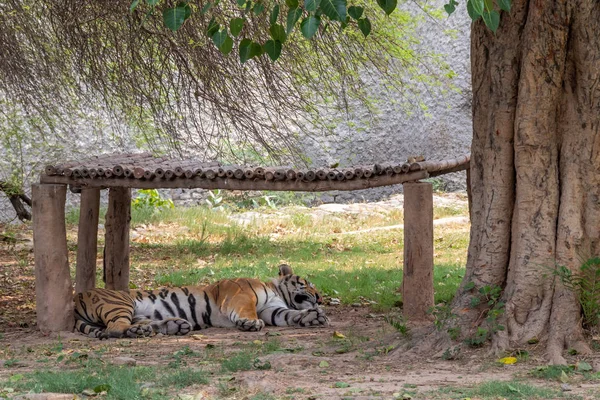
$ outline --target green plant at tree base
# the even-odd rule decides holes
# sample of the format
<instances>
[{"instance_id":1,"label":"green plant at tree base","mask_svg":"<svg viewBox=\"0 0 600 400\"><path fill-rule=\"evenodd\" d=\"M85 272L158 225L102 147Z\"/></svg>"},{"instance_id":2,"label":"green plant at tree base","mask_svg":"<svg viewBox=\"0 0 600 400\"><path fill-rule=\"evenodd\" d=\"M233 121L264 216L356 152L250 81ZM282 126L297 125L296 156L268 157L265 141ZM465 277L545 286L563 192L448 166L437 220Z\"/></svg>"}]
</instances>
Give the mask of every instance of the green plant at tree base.
<instances>
[{"instance_id":1,"label":"green plant at tree base","mask_svg":"<svg viewBox=\"0 0 600 400\"><path fill-rule=\"evenodd\" d=\"M474 335L465 339L465 343L473 347L479 347L492 337L490 336L498 331L502 331L506 328L498 322L504 311L505 303L500 300L502 293L502 288L495 285L486 285L478 289L477 294L471 298L471 307L474 308L482 306L488 309L484 311L487 328L482 327L478 327ZM465 290L472 290L476 287L473 281L466 283Z\"/></svg>"},{"instance_id":2,"label":"green plant at tree base","mask_svg":"<svg viewBox=\"0 0 600 400\"><path fill-rule=\"evenodd\" d=\"M578 273L574 274L567 266L558 266L553 271L554 275L558 277L564 286L575 293L582 308L583 314L583 325L589 328L597 326L600 321L600 257L593 257L582 263Z\"/></svg>"}]
</instances>

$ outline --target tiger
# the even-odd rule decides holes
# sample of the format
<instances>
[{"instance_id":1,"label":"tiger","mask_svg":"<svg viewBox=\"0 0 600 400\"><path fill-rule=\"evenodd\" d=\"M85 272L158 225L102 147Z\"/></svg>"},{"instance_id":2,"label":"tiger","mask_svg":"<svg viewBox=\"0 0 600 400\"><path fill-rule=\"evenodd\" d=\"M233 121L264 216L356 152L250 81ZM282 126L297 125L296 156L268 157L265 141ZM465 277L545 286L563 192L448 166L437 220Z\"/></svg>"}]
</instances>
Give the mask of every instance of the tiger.
<instances>
[{"instance_id":1,"label":"tiger","mask_svg":"<svg viewBox=\"0 0 600 400\"><path fill-rule=\"evenodd\" d=\"M224 279L206 286L192 286L143 291L134 289L125 291L96 288L74 295L75 308L75 330L90 337L101 339L130 337L131 338L146 337L154 334L173 335L185 335L192 331L196 331L210 327L237 328L243 331L261 331L266 325L279 326L329 326L329 320L320 306L323 302L323 298L312 283L294 273L289 265L283 263L279 268L279 277L266 282L251 278Z\"/></svg>"}]
</instances>

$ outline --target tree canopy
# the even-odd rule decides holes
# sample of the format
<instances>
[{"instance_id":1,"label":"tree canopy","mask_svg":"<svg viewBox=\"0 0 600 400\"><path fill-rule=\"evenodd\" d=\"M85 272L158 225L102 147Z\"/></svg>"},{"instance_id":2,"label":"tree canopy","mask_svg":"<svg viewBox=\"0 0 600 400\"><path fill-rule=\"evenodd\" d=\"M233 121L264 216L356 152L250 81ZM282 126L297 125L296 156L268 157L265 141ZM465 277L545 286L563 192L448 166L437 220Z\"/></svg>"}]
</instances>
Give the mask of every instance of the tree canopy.
<instances>
[{"instance_id":1,"label":"tree canopy","mask_svg":"<svg viewBox=\"0 0 600 400\"><path fill-rule=\"evenodd\" d=\"M298 133L308 134L326 131L334 110L345 110L352 101L373 107L362 77L376 74L386 86L409 88L406 76L419 81L436 79L449 68L426 52L416 52L413 34L417 21L407 13L397 10L388 17L392 1L379 12L366 17L374 5L367 1L348 8L345 1L298 2L293 0L285 2L228 2L176 2L152 0L127 2L29 1L11 0L0 4L0 95L4 123L17 114L42 132L59 132L60 123L74 117L81 119L99 112L125 122L153 149L204 152L210 156L235 158L251 147L258 154L281 159L296 153ZM336 19L328 5L335 5L353 28L343 31L329 23L319 24L317 30L307 18ZM291 14L298 16L296 26L290 22ZM274 51L280 55L277 63L272 61ZM230 51L235 44L238 52Z\"/></svg>"}]
</instances>

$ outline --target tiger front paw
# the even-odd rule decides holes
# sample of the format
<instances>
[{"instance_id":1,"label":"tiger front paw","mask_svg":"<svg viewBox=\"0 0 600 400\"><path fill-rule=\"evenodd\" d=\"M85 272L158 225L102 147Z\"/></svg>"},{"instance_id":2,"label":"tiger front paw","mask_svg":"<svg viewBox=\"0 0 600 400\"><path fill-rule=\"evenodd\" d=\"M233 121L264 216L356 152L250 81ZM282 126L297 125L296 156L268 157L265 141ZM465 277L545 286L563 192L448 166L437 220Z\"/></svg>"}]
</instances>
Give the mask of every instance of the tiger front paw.
<instances>
[{"instance_id":1,"label":"tiger front paw","mask_svg":"<svg viewBox=\"0 0 600 400\"><path fill-rule=\"evenodd\" d=\"M236 327L239 329L243 331L260 331L265 325L264 321L259 319L253 319L241 318L236 321Z\"/></svg>"},{"instance_id":2,"label":"tiger front paw","mask_svg":"<svg viewBox=\"0 0 600 400\"><path fill-rule=\"evenodd\" d=\"M313 326L329 326L329 320L325 314L325 312L320 308L315 308L313 309L305 310L305 314L300 316L297 321L297 324L302 327Z\"/></svg>"}]
</instances>

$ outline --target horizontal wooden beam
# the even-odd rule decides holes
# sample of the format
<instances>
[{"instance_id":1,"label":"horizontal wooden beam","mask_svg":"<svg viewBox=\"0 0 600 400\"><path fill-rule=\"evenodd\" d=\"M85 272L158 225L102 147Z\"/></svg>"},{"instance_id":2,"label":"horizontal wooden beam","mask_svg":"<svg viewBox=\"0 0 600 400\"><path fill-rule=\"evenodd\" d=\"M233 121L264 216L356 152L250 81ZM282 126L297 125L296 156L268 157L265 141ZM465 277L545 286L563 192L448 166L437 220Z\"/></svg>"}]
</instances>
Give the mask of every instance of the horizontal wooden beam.
<instances>
[{"instance_id":1,"label":"horizontal wooden beam","mask_svg":"<svg viewBox=\"0 0 600 400\"><path fill-rule=\"evenodd\" d=\"M117 187L141 189L182 188L190 189L195 188L237 190L261 190L317 192L335 190L346 191L364 189L398 184L429 178L427 171L421 170L401 174L372 176L368 179L356 179L348 181L326 180L316 180L311 182L292 180L268 181L264 179L230 179L226 177L211 179L206 179L197 177L191 178L177 178L170 180L148 180L125 178L77 178L54 175L41 174L40 183L51 184L68 184L85 188L110 188Z\"/></svg>"}]
</instances>

